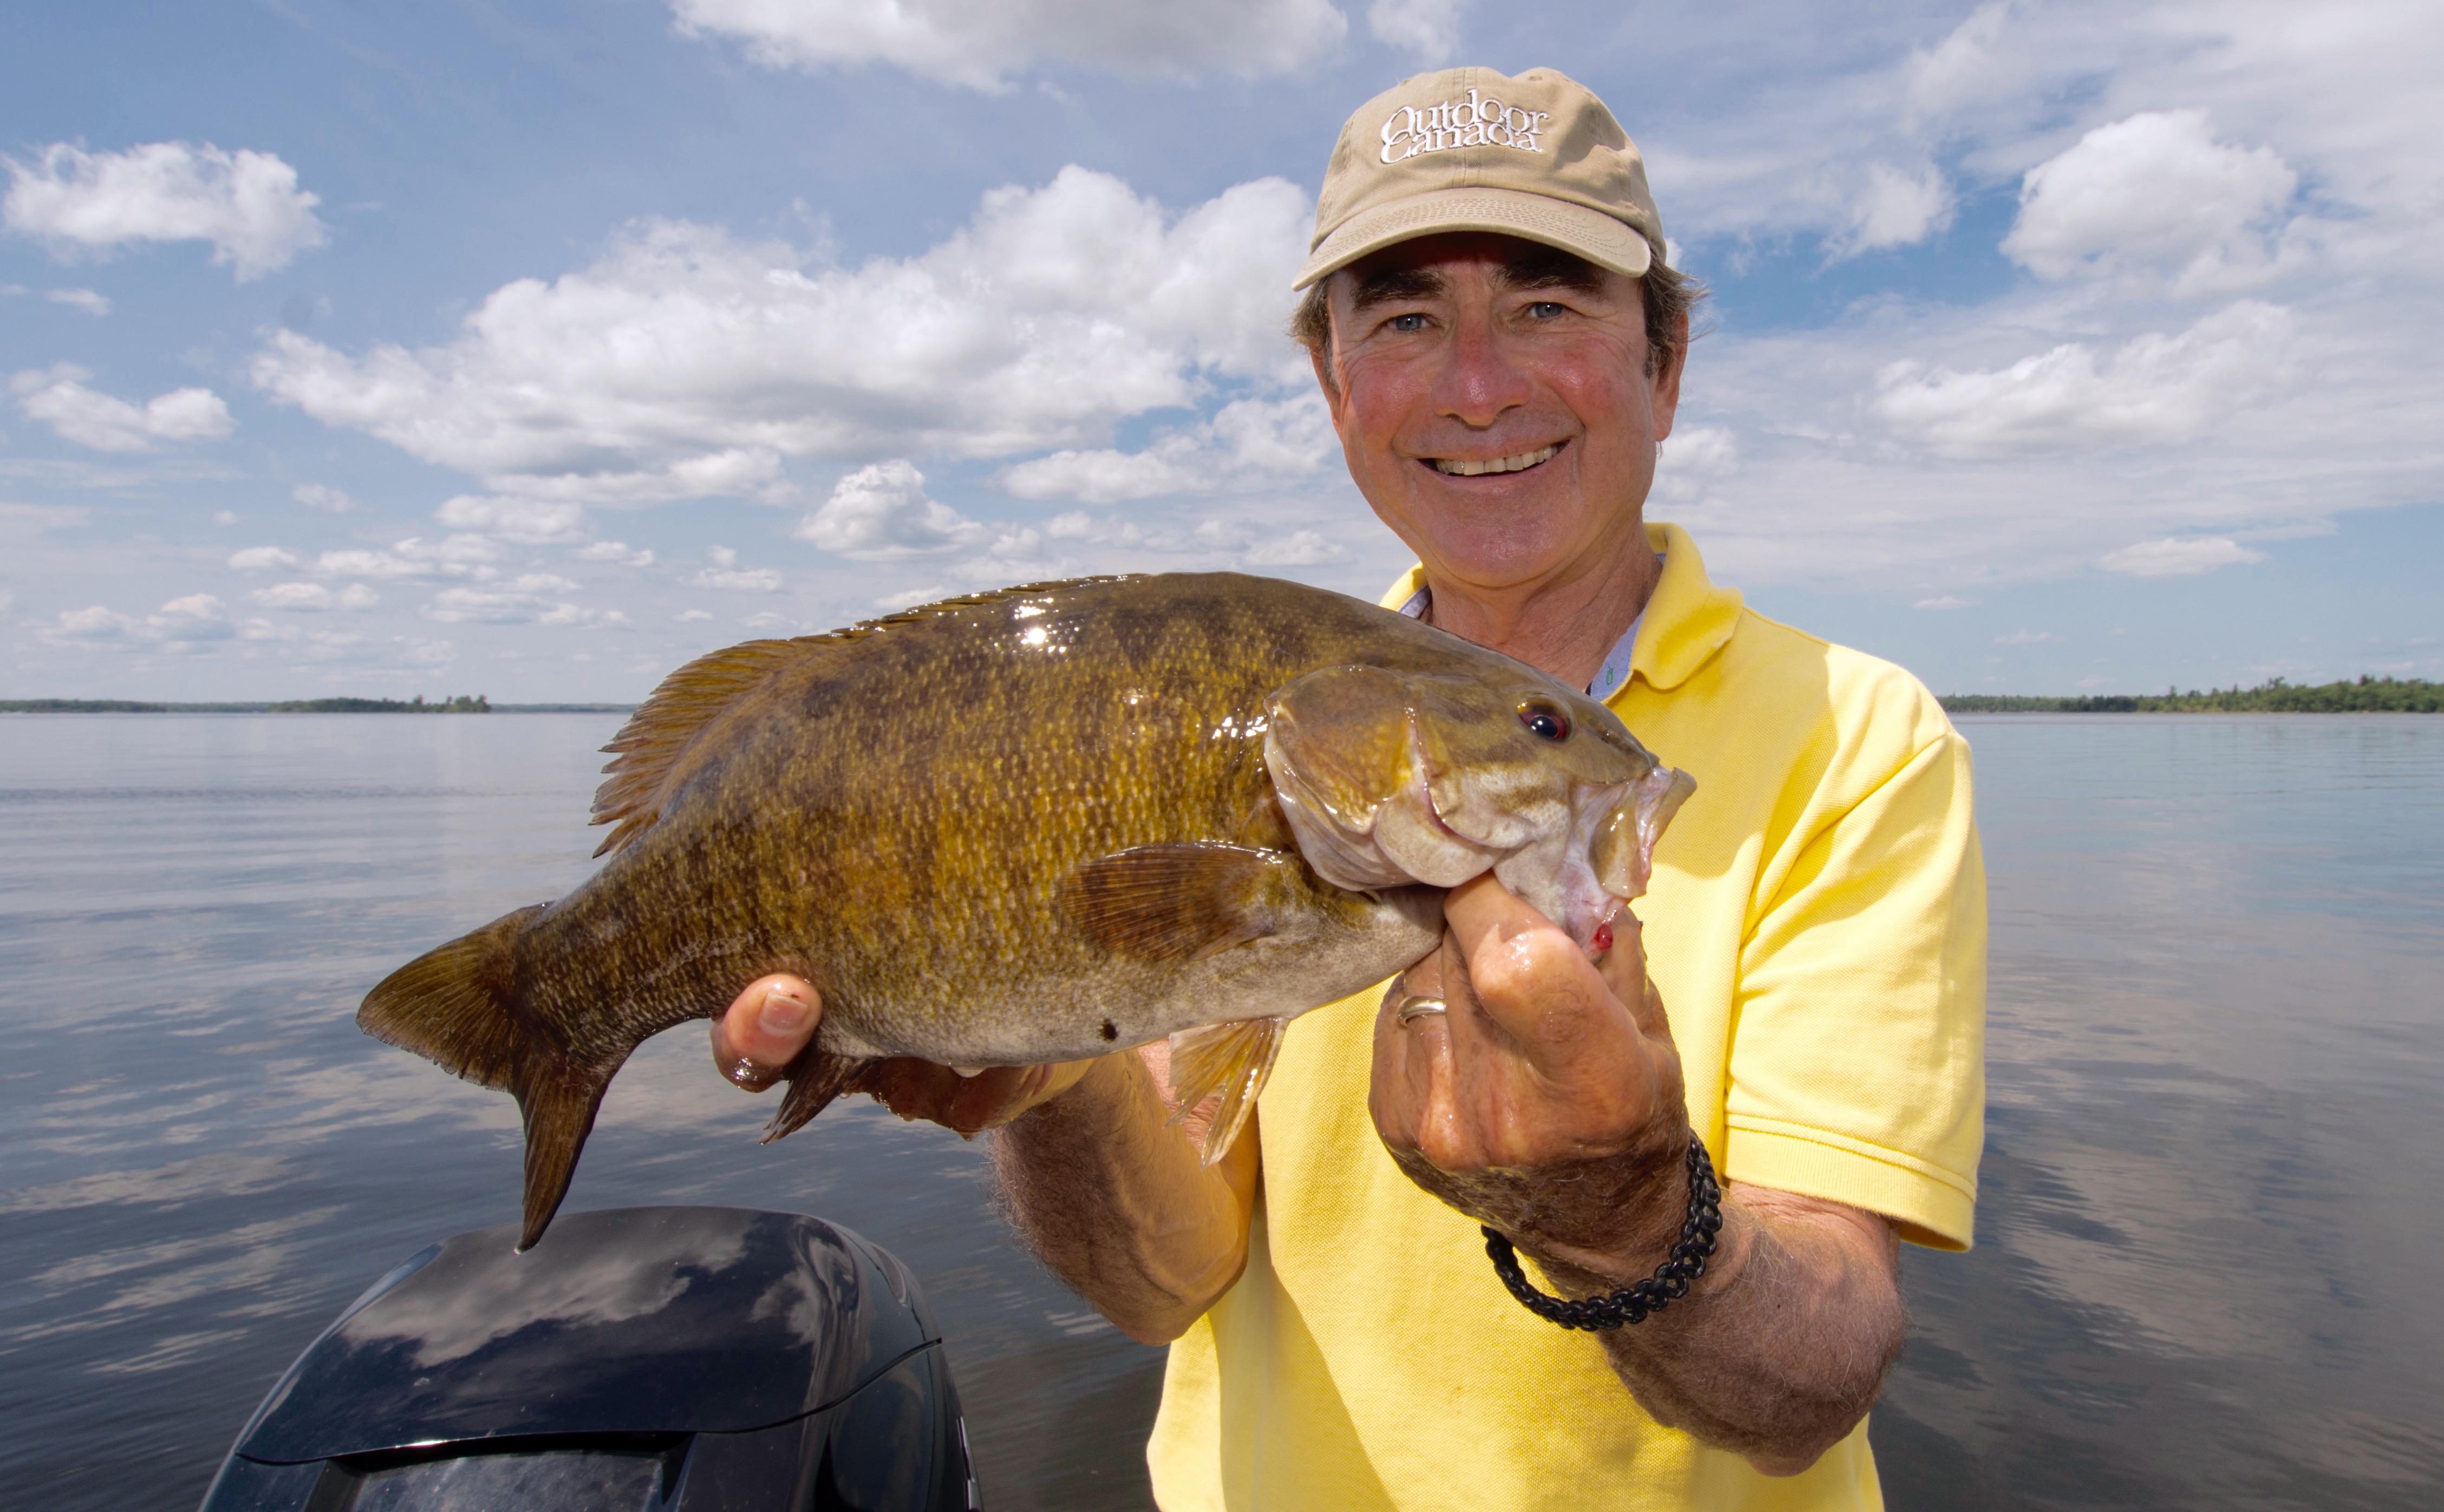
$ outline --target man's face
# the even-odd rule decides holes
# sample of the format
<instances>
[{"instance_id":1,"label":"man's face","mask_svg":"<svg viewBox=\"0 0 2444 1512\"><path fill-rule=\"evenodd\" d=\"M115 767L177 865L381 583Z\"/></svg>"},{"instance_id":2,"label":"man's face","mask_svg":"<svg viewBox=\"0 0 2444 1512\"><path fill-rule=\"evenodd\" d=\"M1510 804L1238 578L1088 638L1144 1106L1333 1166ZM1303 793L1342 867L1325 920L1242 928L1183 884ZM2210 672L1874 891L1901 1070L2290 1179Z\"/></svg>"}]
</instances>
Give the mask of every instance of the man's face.
<instances>
[{"instance_id":1,"label":"man's face","mask_svg":"<svg viewBox=\"0 0 2444 1512\"><path fill-rule=\"evenodd\" d=\"M1670 433L1678 393L1678 362L1651 375L1639 283L1517 238L1466 232L1404 242L1334 274L1327 290L1334 336L1329 374L1320 354L1318 370L1352 476L1372 507L1438 580L1492 590L1540 585L1596 568L1637 539L1659 442Z\"/></svg>"}]
</instances>

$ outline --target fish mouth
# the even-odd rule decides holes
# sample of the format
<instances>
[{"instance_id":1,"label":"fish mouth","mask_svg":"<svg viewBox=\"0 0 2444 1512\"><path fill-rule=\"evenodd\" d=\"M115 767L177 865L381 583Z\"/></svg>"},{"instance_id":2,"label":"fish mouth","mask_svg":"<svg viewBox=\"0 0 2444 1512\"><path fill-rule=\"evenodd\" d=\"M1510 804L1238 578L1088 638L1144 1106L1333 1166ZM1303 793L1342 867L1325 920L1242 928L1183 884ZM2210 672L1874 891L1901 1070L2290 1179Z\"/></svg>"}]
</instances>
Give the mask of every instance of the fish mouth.
<instances>
[{"instance_id":1,"label":"fish mouth","mask_svg":"<svg viewBox=\"0 0 2444 1512\"><path fill-rule=\"evenodd\" d=\"M1562 450L1564 443L1558 442L1511 456L1482 460L1452 458L1425 458L1436 471L1448 476L1473 476L1522 471L1540 466L1553 458Z\"/></svg>"}]
</instances>

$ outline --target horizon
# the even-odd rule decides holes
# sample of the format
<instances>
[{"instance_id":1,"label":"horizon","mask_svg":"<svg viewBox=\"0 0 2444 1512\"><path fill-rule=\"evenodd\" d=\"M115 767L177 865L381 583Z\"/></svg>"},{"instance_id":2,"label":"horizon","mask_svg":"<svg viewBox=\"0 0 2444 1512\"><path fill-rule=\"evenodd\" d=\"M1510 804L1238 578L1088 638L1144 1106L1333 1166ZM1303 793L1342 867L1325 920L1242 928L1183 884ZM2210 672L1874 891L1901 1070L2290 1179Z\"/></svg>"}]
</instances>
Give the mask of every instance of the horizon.
<instances>
[{"instance_id":1,"label":"horizon","mask_svg":"<svg viewBox=\"0 0 2444 1512\"><path fill-rule=\"evenodd\" d=\"M2418 61L2444 46L2444 15L2400 3L2312 16L2275 4L1930 4L1837 14L1801 6L1547 8L1526 19L1464 0L1266 0L1224 14L1130 3L954 9L889 28L881 0L620 0L394 17L324 6L168 14L116 5L24 12L0 72L0 331L9 387L0 410L0 698L278 701L483 685L503 702L635 703L684 660L750 636L808 634L976 586L1111 571L1244 569L1374 598L1409 559L1357 498L1285 322L1325 154L1348 111L1404 75L1467 61L1514 72L1551 59L1605 98L1645 154L1676 263L1713 288L1648 515L1688 526L1713 574L1767 615L1903 664L1939 693L2057 696L2444 674L2444 485L2434 448L2440 117Z\"/></svg>"}]
</instances>

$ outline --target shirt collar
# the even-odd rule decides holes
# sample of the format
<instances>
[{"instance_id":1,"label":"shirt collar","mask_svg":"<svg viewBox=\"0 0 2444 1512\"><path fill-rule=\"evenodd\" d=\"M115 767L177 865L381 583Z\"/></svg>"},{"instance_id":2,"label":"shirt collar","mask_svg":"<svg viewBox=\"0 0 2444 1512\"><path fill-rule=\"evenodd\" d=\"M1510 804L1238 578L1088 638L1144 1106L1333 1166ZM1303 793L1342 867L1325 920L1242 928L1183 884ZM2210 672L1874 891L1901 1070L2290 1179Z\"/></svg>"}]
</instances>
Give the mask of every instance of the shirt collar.
<instances>
[{"instance_id":1,"label":"shirt collar","mask_svg":"<svg viewBox=\"0 0 2444 1512\"><path fill-rule=\"evenodd\" d=\"M1595 677L1584 690L1599 702L1607 702L1628 683L1633 673L1634 649L1643 614L1642 610L1607 654ZM1422 618L1431 604L1431 590L1420 586L1397 611L1406 618Z\"/></svg>"},{"instance_id":2,"label":"shirt collar","mask_svg":"<svg viewBox=\"0 0 2444 1512\"><path fill-rule=\"evenodd\" d=\"M1648 544L1663 560L1663 573L1648 603L1606 657L1589 692L1601 701L1608 701L1638 675L1660 691L1676 687L1705 664L1732 636L1744 600L1736 590L1717 587L1708 579L1701 557L1685 529L1666 522L1649 522L1645 526ZM1432 600L1420 567L1412 567L1379 601L1413 618L1420 617Z\"/></svg>"}]
</instances>

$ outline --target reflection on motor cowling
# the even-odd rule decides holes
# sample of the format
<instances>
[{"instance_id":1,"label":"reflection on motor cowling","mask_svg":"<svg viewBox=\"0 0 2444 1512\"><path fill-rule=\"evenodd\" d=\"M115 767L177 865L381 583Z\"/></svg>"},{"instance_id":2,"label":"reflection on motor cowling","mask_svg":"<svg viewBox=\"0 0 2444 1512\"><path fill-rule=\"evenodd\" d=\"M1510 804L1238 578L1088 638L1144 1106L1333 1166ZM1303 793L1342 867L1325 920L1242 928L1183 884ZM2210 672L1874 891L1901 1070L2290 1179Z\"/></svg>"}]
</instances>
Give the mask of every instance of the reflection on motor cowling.
<instances>
[{"instance_id":1,"label":"reflection on motor cowling","mask_svg":"<svg viewBox=\"0 0 2444 1512\"><path fill-rule=\"evenodd\" d=\"M656 1208L569 1214L530 1252L515 1254L510 1227L463 1234L412 1256L351 1305L274 1387L239 1438L203 1504L206 1512L751 1512L815 1507L850 1512L960 1512L979 1505L954 1387L920 1288L895 1258L851 1232L803 1215L712 1208Z\"/></svg>"}]
</instances>

